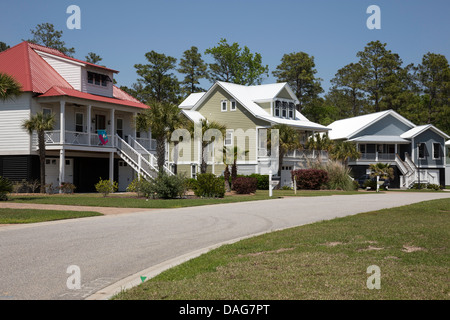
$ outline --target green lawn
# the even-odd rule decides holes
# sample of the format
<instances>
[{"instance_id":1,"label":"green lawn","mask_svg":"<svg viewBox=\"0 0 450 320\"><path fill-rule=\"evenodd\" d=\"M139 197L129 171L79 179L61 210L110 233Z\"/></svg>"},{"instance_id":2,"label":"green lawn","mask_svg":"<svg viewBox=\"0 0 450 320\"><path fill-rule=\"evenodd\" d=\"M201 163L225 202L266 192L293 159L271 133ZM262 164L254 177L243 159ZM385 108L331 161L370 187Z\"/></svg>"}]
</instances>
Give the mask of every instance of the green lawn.
<instances>
[{"instance_id":1,"label":"green lawn","mask_svg":"<svg viewBox=\"0 0 450 320\"><path fill-rule=\"evenodd\" d=\"M66 211L50 210L28 209L18 209L0 208L0 224L16 224L35 223L40 222L57 220L78 218L96 216L103 215L97 212L79 211Z\"/></svg>"},{"instance_id":2,"label":"green lawn","mask_svg":"<svg viewBox=\"0 0 450 320\"><path fill-rule=\"evenodd\" d=\"M259 190L253 195L232 195L214 199L210 198L198 199L170 199L166 200L160 199L150 199L148 200L123 194L112 194L107 197L95 193L91 194L53 195L10 195L10 201L18 203L53 204L64 205L76 205L89 206L133 208L174 208L195 206L236 202L262 200L271 199L266 191ZM323 196L368 193L363 191L329 191L325 190L315 191L306 190L298 191L297 195L291 190L274 190L272 198L290 196Z\"/></svg>"},{"instance_id":3,"label":"green lawn","mask_svg":"<svg viewBox=\"0 0 450 320\"><path fill-rule=\"evenodd\" d=\"M170 299L241 300L276 299L286 300L311 299L384 299L446 299L450 298L449 282L450 248L450 199L440 199L417 204L356 215L270 233L224 246L171 269L148 281L115 297L115 299ZM372 265L379 266L381 274L381 289L367 289L368 269Z\"/></svg>"}]
</instances>

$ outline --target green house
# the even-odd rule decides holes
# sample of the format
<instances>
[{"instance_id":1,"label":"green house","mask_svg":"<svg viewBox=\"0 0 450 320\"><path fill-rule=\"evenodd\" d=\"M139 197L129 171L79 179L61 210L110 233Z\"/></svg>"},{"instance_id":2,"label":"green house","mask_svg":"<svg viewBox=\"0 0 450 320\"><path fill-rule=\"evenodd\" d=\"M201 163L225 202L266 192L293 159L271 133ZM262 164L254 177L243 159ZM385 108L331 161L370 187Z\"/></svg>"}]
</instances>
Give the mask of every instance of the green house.
<instances>
[{"instance_id":1,"label":"green house","mask_svg":"<svg viewBox=\"0 0 450 320\"><path fill-rule=\"evenodd\" d=\"M271 170L275 176L278 171L278 166L281 165L281 185L291 184L290 171L306 166L307 160L317 156L317 152L308 151L304 149L292 151L284 155L283 163L279 165L279 161L268 140L268 129L277 124L285 124L293 127L301 132L300 142L304 144L310 135L320 132L327 132L329 128L310 121L297 110L298 99L287 83L281 83L247 86L217 81L207 92L190 94L179 106L182 112L193 124L198 124L202 121L214 121L227 127L225 136L215 138L206 151L207 171L222 176L225 167L223 159L223 146L230 148L237 146L239 150L237 164L238 173L247 175L252 173L267 174ZM176 164L177 172L185 172L189 177L194 177L199 173L202 156L201 145L201 139L185 137L181 140L185 143L178 143L176 148L172 142L169 151L169 164L173 166ZM171 140L179 141L179 133ZM200 137L208 141L210 137Z\"/></svg>"}]
</instances>

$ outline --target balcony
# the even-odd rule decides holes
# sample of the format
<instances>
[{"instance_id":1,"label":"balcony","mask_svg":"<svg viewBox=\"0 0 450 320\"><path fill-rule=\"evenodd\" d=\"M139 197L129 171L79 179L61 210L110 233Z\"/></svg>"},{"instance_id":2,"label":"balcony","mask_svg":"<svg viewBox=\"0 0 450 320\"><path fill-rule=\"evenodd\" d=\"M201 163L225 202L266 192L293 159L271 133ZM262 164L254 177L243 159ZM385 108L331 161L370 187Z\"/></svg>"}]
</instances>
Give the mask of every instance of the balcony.
<instances>
[{"instance_id":1,"label":"balcony","mask_svg":"<svg viewBox=\"0 0 450 320\"><path fill-rule=\"evenodd\" d=\"M55 130L51 131L45 131L45 143L47 147L54 146L59 146L63 144L67 146L93 147L104 148L110 148L115 146L117 144L113 143L114 137L107 132L108 140L106 144L102 143L97 133L78 132L72 131L65 131L64 138L64 143L61 143L61 134L60 130ZM137 142L148 151L152 151L156 150L156 139L137 138ZM33 133L33 144L37 149L38 142L36 133Z\"/></svg>"},{"instance_id":2,"label":"balcony","mask_svg":"<svg viewBox=\"0 0 450 320\"><path fill-rule=\"evenodd\" d=\"M381 161L379 162L386 161L395 161L395 153L381 153L375 152L377 153L361 153L361 157L358 159L353 159L351 160L352 162L357 161L357 162L362 161L368 161L372 162Z\"/></svg>"}]
</instances>

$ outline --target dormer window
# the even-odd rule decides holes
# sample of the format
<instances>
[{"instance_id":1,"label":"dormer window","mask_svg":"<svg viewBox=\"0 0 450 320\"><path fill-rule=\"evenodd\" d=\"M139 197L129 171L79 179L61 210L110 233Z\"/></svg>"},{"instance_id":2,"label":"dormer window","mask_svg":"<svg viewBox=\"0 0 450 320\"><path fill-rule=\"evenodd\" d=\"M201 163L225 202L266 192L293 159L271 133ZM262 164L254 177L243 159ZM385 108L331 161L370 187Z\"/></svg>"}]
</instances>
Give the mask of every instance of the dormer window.
<instances>
[{"instance_id":1,"label":"dormer window","mask_svg":"<svg viewBox=\"0 0 450 320\"><path fill-rule=\"evenodd\" d=\"M275 100L273 114L276 117L288 119L295 119L295 104L292 102L287 101Z\"/></svg>"},{"instance_id":2,"label":"dormer window","mask_svg":"<svg viewBox=\"0 0 450 320\"><path fill-rule=\"evenodd\" d=\"M110 77L106 75L88 71L87 74L88 83L90 84L94 84L100 86L106 87L108 86L107 81L112 82L111 78Z\"/></svg>"}]
</instances>

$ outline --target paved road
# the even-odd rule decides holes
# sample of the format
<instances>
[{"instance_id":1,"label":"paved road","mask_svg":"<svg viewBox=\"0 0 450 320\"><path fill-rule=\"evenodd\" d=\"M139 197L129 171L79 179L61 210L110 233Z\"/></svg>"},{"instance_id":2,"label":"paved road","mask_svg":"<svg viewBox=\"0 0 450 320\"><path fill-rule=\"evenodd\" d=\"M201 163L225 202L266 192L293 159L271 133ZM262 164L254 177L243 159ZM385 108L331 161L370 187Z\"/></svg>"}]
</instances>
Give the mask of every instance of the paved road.
<instances>
[{"instance_id":1,"label":"paved road","mask_svg":"<svg viewBox=\"0 0 450 320\"><path fill-rule=\"evenodd\" d=\"M235 239L271 231L368 211L439 198L450 198L450 193L393 193L319 197L300 197L188 208L156 210L118 215L113 215L22 226L12 226L0 227L0 299L86 299L106 287L113 288L118 282L122 287L124 278L138 278L139 274L148 275L152 266L159 266L166 261L176 261L180 256L189 257L193 252ZM79 267L81 278L81 289L68 289L66 280L73 275L66 271L72 264Z\"/></svg>"}]
</instances>

